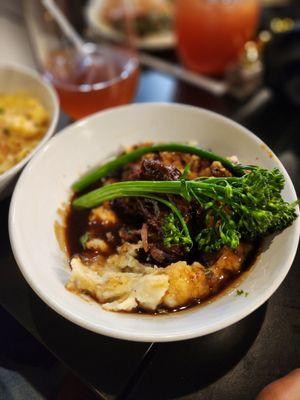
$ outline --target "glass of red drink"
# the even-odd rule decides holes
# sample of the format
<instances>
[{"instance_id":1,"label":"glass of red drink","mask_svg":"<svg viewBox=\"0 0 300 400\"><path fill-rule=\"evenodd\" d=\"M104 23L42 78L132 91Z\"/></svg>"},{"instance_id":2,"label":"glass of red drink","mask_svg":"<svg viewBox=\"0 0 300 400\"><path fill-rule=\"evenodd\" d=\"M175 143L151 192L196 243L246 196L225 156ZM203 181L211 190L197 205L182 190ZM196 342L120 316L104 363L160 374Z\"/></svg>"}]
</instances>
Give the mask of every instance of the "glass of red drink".
<instances>
[{"instance_id":1,"label":"glass of red drink","mask_svg":"<svg viewBox=\"0 0 300 400\"><path fill-rule=\"evenodd\" d=\"M43 64L44 75L47 80L51 82L57 91L60 99L62 109L73 119L78 119L85 116L100 110L129 103L133 98L136 90L138 79L138 60L133 51L128 49L110 46L101 46L94 51L91 55L80 54L73 48L52 51L44 61Z\"/></svg>"},{"instance_id":2,"label":"glass of red drink","mask_svg":"<svg viewBox=\"0 0 300 400\"><path fill-rule=\"evenodd\" d=\"M259 17L259 0L176 0L176 29L178 45L178 53L184 65L190 69L203 74L219 75L223 73L229 65L237 61L245 43L254 35L257 25Z\"/></svg>"},{"instance_id":3,"label":"glass of red drink","mask_svg":"<svg viewBox=\"0 0 300 400\"><path fill-rule=\"evenodd\" d=\"M129 103L133 100L138 82L139 72L139 62L135 51L128 47L87 43L81 51L75 48L40 2L29 0L25 3L25 14L38 64L46 80L52 83L58 93L62 110L74 120L104 109ZM59 6L67 16L72 10L65 6L70 2L59 2Z\"/></svg>"}]
</instances>

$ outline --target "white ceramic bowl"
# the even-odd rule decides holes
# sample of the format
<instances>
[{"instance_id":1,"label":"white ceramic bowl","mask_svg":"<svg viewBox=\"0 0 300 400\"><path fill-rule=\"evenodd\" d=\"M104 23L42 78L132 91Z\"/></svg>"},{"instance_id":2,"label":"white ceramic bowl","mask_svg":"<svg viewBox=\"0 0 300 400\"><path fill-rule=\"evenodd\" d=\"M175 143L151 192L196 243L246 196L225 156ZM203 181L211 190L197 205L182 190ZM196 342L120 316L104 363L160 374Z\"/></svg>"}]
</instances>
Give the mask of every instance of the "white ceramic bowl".
<instances>
[{"instance_id":1,"label":"white ceramic bowl","mask_svg":"<svg viewBox=\"0 0 300 400\"><path fill-rule=\"evenodd\" d=\"M6 93L25 92L31 94L39 99L50 115L50 123L48 128L38 145L24 158L12 168L0 175L0 199L4 198L11 192L19 173L28 161L43 145L53 134L57 125L59 114L59 103L54 89L42 80L38 73L31 69L17 64L10 64L0 63L0 93Z\"/></svg>"},{"instance_id":2,"label":"white ceramic bowl","mask_svg":"<svg viewBox=\"0 0 300 400\"><path fill-rule=\"evenodd\" d=\"M197 141L202 147L211 149L225 156L237 154L241 162L248 164L257 164L269 168L277 167L284 173L286 184L283 194L287 201L296 200L296 194L292 183L286 171L278 159L262 141L246 129L234 122L214 113L201 109L188 106L171 104L143 104L122 107L95 114L68 127L50 141L29 163L19 180L12 199L9 222L10 236L15 257L25 278L38 295L51 307L66 318L81 326L98 333L118 338L137 341L175 341L205 335L223 328L238 321L256 309L270 297L284 279L291 265L296 252L300 229L300 218L291 226L275 238L267 249L258 258L251 270L240 284L240 288L250 293L247 297L235 296L235 290L202 307L195 307L183 312L155 317L144 315L106 312L95 302L87 302L63 288L70 272L66 266L66 261L58 245L54 232L54 222L57 218L57 209L70 197L70 186L81 174L119 150L120 145L128 145L145 141Z\"/></svg>"}]
</instances>

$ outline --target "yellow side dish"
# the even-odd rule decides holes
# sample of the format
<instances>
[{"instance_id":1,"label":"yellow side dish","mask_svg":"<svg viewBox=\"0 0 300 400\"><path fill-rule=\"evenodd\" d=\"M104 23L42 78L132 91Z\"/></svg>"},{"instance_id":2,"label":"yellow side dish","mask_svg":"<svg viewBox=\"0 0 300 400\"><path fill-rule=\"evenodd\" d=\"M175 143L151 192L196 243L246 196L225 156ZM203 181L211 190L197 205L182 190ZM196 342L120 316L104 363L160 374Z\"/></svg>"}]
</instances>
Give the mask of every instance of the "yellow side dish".
<instances>
[{"instance_id":1,"label":"yellow side dish","mask_svg":"<svg viewBox=\"0 0 300 400\"><path fill-rule=\"evenodd\" d=\"M0 93L0 174L11 168L27 155L39 142L48 128L49 122L49 115L39 100L29 94L23 93L14 93L10 94Z\"/></svg>"}]
</instances>

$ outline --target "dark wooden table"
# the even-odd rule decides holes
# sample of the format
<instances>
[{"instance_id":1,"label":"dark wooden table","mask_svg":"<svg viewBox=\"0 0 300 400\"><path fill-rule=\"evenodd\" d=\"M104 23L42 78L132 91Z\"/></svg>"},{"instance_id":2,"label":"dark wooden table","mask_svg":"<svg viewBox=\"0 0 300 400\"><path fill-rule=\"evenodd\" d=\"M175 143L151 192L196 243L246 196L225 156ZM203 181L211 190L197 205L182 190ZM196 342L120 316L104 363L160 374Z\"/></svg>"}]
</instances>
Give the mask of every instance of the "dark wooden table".
<instances>
[{"instance_id":1,"label":"dark wooden table","mask_svg":"<svg viewBox=\"0 0 300 400\"><path fill-rule=\"evenodd\" d=\"M11 314L61 361L105 399L121 398L136 399L170 399L182 397L186 399L208 400L239 399L252 400L263 386L283 374L300 365L300 321L299 317L300 303L300 256L299 252L290 272L281 286L268 302L253 314L236 324L214 334L202 338L181 342L166 344L151 344L128 342L112 339L89 332L62 318L44 304L32 291L22 276L14 260L9 243L7 228L9 199L0 204L0 304ZM300 144L299 140L300 124L300 114L279 98L273 97L265 105L249 115L243 112L248 107L238 105L230 99L216 99L203 92L152 71L143 71L136 101L173 101L192 104L214 110L233 118L244 115L243 120L239 121L249 128L265 141L279 156L289 171L299 193L300 189Z\"/></svg>"},{"instance_id":2,"label":"dark wooden table","mask_svg":"<svg viewBox=\"0 0 300 400\"><path fill-rule=\"evenodd\" d=\"M129 342L112 339L89 332L62 318L41 301L30 288L22 276L12 255L7 230L7 220L10 198L0 203L0 304L26 329L98 394L100 398L140 400L154 399L161 400L179 398L201 400L252 400L265 385L300 365L300 255L299 251L287 278L267 303L242 321L212 335L188 341L164 344L150 344ZM299 195L300 191L300 112L290 106L280 97L273 96L263 104L242 105L229 98L218 99L202 91L151 70L147 70L142 73L136 102L161 101L186 103L210 109L232 118L246 126L267 143L276 153L289 171Z\"/></svg>"}]
</instances>

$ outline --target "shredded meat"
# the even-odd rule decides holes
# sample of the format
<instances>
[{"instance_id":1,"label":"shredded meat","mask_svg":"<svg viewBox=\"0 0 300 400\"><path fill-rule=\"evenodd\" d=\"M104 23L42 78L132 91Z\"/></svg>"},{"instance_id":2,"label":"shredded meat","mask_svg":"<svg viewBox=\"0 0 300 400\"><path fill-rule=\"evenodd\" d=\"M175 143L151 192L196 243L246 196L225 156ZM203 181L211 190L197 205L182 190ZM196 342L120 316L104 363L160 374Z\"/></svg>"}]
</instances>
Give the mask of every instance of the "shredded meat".
<instances>
[{"instance_id":1,"label":"shredded meat","mask_svg":"<svg viewBox=\"0 0 300 400\"><path fill-rule=\"evenodd\" d=\"M164 165L162 161L158 159L148 160L146 159L142 161L141 167L140 180L177 180L181 177L181 173L176 167L168 165Z\"/></svg>"},{"instance_id":2,"label":"shredded meat","mask_svg":"<svg viewBox=\"0 0 300 400\"><path fill-rule=\"evenodd\" d=\"M120 198L111 202L109 208L107 203L91 211L90 220L95 222L99 221L103 224L107 222L112 223L120 222L118 235L121 243L129 242L134 244L141 240L143 244L142 249L139 254L142 260L149 263L153 263L159 266L164 266L182 260L187 260L184 246L174 245L168 247L164 246L163 224L170 211L168 207L154 200L140 197L132 197L130 198ZM229 176L230 172L218 162L212 162L202 159L196 155L173 152L147 153L136 161L126 165L113 175L113 181L140 180L179 180L186 166L189 165L190 169L188 179L193 179L199 176ZM203 223L203 210L197 202L187 202L179 196L169 195L169 199L180 211L189 227L191 234L197 234ZM111 183L112 176L103 180L103 184ZM192 256L196 256L195 251Z\"/></svg>"},{"instance_id":3,"label":"shredded meat","mask_svg":"<svg viewBox=\"0 0 300 400\"><path fill-rule=\"evenodd\" d=\"M141 236L143 248L145 252L147 252L149 248L148 239L148 227L146 223L144 223L141 230Z\"/></svg>"},{"instance_id":4,"label":"shredded meat","mask_svg":"<svg viewBox=\"0 0 300 400\"><path fill-rule=\"evenodd\" d=\"M139 241L141 234L141 230L139 229L133 229L128 226L122 226L119 230L119 235L123 242L128 242L135 243Z\"/></svg>"},{"instance_id":5,"label":"shredded meat","mask_svg":"<svg viewBox=\"0 0 300 400\"><path fill-rule=\"evenodd\" d=\"M164 245L164 241L162 228L162 224L169 212L168 208L151 199L141 198L122 198L114 201L114 209L129 221L133 219L138 221L139 226L144 227L138 231L137 230L129 227L123 227L120 231L120 235L123 240L131 243L135 243L141 239L144 245L143 248L145 253L144 258L147 262L161 265L176 261L184 256L185 250L182 246L173 246L166 248ZM139 236L135 235L139 231ZM186 210L185 214L187 215L188 211Z\"/></svg>"},{"instance_id":6,"label":"shredded meat","mask_svg":"<svg viewBox=\"0 0 300 400\"><path fill-rule=\"evenodd\" d=\"M143 259L150 263L154 263L161 266L184 259L185 249L181 246L176 245L166 248L164 245L162 226L166 216L171 212L167 207L151 199L143 198L120 198L113 201L113 208L115 212L128 222L135 221L137 225L138 229L136 229L130 224L120 230L120 236L123 241L127 241L131 243L137 243L138 240L142 240L144 252L140 252ZM151 153L145 155L140 159L125 166L120 173L120 180L179 180L185 167L189 164L190 170L188 178L192 179L198 176L227 176L231 174L220 163L204 160L195 155L173 152L161 152L157 154ZM187 203L184 199L179 196L169 196L169 200L179 209L182 214L192 233L194 228L201 226L201 222L203 218L203 211L197 203Z\"/></svg>"}]
</instances>

